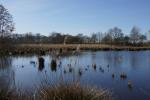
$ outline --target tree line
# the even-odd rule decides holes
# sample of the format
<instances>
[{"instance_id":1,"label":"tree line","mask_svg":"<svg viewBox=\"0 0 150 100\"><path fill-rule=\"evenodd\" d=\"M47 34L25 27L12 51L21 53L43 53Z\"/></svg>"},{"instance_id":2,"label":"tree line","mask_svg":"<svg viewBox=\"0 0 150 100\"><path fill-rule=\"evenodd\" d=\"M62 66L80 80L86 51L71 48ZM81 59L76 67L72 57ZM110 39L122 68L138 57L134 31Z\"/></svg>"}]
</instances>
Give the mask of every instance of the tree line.
<instances>
[{"instance_id":1,"label":"tree line","mask_svg":"<svg viewBox=\"0 0 150 100\"><path fill-rule=\"evenodd\" d=\"M83 44L87 43L98 44L105 44L124 45L149 45L150 43L150 30L147 32L143 34L137 26L134 26L131 30L130 34L127 35L127 34L123 32L121 28L115 27L110 29L106 32L99 32L91 33L91 36L86 35L82 33L75 35L68 34L64 34L57 32L53 32L48 36L41 35L40 33L32 34L34 33L30 32L23 34L13 34L14 29L15 29L12 15L8 12L8 11L4 6L0 4L0 45L13 44L24 44L33 43L40 44L38 43L56 44Z\"/></svg>"},{"instance_id":2,"label":"tree line","mask_svg":"<svg viewBox=\"0 0 150 100\"><path fill-rule=\"evenodd\" d=\"M115 27L111 29L110 29L106 32L102 33L102 32L91 33L91 36L85 35L81 33L76 35L64 34L57 32L53 32L48 36L41 35L40 33L34 34L30 32L29 33L21 34L12 34L10 37L13 43L38 43L36 44L40 43L57 44L91 44L89 43L96 44L106 44L123 45L140 45L149 44L150 42L150 31L144 34L141 33L139 28L135 26L131 29L130 35L129 33L128 35L122 32L122 29L118 28L119 27Z\"/></svg>"}]
</instances>

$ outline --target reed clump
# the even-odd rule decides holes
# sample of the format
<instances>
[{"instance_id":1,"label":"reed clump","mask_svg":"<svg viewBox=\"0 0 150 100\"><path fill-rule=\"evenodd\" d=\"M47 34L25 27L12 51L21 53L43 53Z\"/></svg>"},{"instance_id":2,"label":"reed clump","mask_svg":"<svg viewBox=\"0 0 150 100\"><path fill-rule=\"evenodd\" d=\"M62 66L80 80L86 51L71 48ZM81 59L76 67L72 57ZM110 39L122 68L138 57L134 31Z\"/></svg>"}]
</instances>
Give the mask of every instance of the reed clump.
<instances>
[{"instance_id":1,"label":"reed clump","mask_svg":"<svg viewBox=\"0 0 150 100\"><path fill-rule=\"evenodd\" d=\"M88 86L83 86L78 83L63 84L61 83L62 84L52 85L42 85L37 91L33 93L25 92L19 92L15 90L10 91L12 90L6 91L4 92L0 91L0 100L112 100L112 93L106 90L100 89L92 88Z\"/></svg>"}]
</instances>

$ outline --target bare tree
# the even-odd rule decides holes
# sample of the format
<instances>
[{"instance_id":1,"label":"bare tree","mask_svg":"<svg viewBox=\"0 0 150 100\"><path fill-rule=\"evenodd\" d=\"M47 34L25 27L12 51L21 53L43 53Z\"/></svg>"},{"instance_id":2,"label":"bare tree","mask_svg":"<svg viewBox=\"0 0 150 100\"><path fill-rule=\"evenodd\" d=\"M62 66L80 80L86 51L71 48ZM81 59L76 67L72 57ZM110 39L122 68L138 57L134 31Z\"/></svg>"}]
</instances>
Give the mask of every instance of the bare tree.
<instances>
[{"instance_id":1,"label":"bare tree","mask_svg":"<svg viewBox=\"0 0 150 100\"><path fill-rule=\"evenodd\" d=\"M115 28L110 29L108 32L112 38L115 42L119 42L123 39L123 35L124 35L121 29L117 27L113 27Z\"/></svg>"},{"instance_id":2,"label":"bare tree","mask_svg":"<svg viewBox=\"0 0 150 100\"><path fill-rule=\"evenodd\" d=\"M109 33L104 33L104 38L103 36L102 42L108 44L112 43L112 35Z\"/></svg>"},{"instance_id":3,"label":"bare tree","mask_svg":"<svg viewBox=\"0 0 150 100\"><path fill-rule=\"evenodd\" d=\"M91 37L91 41L92 43L96 43L97 41L97 34L95 33L93 33Z\"/></svg>"},{"instance_id":4,"label":"bare tree","mask_svg":"<svg viewBox=\"0 0 150 100\"><path fill-rule=\"evenodd\" d=\"M12 33L13 29L14 31L14 26L13 19L11 15L6 8L2 5L0 5L0 36L4 37L7 36L8 36L8 34Z\"/></svg>"},{"instance_id":5,"label":"bare tree","mask_svg":"<svg viewBox=\"0 0 150 100\"><path fill-rule=\"evenodd\" d=\"M140 29L138 27L134 26L131 30L130 37L131 41L135 44L136 43L140 40L141 32L140 34Z\"/></svg>"},{"instance_id":6,"label":"bare tree","mask_svg":"<svg viewBox=\"0 0 150 100\"><path fill-rule=\"evenodd\" d=\"M141 35L140 38L140 42L143 43L145 42L143 41L148 39L147 38L145 35Z\"/></svg>"},{"instance_id":7,"label":"bare tree","mask_svg":"<svg viewBox=\"0 0 150 100\"><path fill-rule=\"evenodd\" d=\"M145 33L145 37L146 36L148 41L150 41L150 30L147 30L149 31Z\"/></svg>"},{"instance_id":8,"label":"bare tree","mask_svg":"<svg viewBox=\"0 0 150 100\"><path fill-rule=\"evenodd\" d=\"M149 42L150 40L150 29L148 32L148 37L147 35Z\"/></svg>"},{"instance_id":9,"label":"bare tree","mask_svg":"<svg viewBox=\"0 0 150 100\"><path fill-rule=\"evenodd\" d=\"M102 32L98 32L96 33L97 35L97 39L100 44L101 42L103 37L103 33Z\"/></svg>"}]
</instances>

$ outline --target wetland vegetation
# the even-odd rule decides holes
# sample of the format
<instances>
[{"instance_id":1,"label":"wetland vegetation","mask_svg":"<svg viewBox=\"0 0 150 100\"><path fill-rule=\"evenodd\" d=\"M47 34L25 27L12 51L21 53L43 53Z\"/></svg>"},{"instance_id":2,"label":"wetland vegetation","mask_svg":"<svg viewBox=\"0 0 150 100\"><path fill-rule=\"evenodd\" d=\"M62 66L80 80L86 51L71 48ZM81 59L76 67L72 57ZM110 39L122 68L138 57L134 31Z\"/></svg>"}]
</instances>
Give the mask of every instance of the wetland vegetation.
<instances>
[{"instance_id":1,"label":"wetland vegetation","mask_svg":"<svg viewBox=\"0 0 150 100\"><path fill-rule=\"evenodd\" d=\"M112 28L105 32L95 32L91 33L91 36L87 35L81 34L74 35L57 32L53 32L49 35L45 36L38 33L34 33L30 32L23 34L13 33L15 27L12 16L4 6L0 3L0 100L114 100L134 100L132 99L141 100L150 100L150 77L150 30L145 33L141 33L140 29L136 26L132 27L130 34L123 32L121 28L117 27Z\"/></svg>"}]
</instances>

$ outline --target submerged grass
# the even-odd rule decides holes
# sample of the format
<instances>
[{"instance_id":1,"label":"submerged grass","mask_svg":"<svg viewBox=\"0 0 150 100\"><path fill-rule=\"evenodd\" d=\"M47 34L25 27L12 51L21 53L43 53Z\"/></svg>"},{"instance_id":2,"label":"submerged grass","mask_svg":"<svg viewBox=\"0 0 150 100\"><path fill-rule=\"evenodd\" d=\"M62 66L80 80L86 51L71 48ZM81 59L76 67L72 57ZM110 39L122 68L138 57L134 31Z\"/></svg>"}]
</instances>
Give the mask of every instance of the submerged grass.
<instances>
[{"instance_id":1,"label":"submerged grass","mask_svg":"<svg viewBox=\"0 0 150 100\"><path fill-rule=\"evenodd\" d=\"M66 84L48 85L50 84L42 85L35 93L25 92L20 92L15 89L14 89L7 91L1 91L0 89L0 100L112 100L112 96L111 92L107 91L107 90L92 88L88 86L82 86L78 83L72 83L70 84Z\"/></svg>"}]
</instances>

